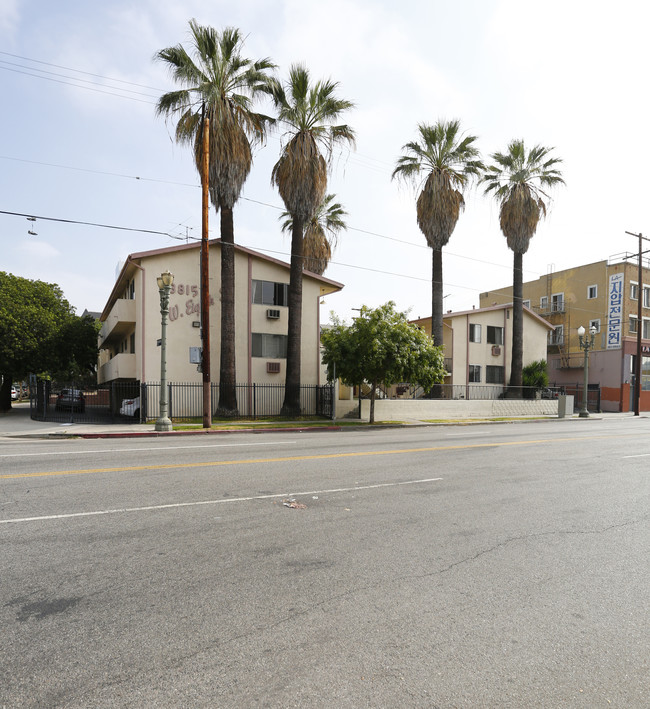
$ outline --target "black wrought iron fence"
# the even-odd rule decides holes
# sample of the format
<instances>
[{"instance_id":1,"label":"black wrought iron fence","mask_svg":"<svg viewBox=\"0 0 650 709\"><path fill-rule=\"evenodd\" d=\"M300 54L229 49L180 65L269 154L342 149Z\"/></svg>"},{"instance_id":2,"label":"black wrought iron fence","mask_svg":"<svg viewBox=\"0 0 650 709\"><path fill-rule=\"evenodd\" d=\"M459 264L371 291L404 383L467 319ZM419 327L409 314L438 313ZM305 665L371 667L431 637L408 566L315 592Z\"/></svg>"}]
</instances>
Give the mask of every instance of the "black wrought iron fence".
<instances>
[{"instance_id":1,"label":"black wrought iron fence","mask_svg":"<svg viewBox=\"0 0 650 709\"><path fill-rule=\"evenodd\" d=\"M62 384L49 381L36 381L30 387L30 414L33 419L66 423L135 423L155 421L159 416L160 382L115 382L105 386L87 387L71 382ZM284 399L284 384L237 384L238 418L254 419L279 417ZM173 383L168 384L169 417L174 421L183 422L203 419L203 394L202 383ZM303 385L300 389L301 415L331 418L333 414L333 385ZM211 410L213 417L217 409L219 397L219 383L211 383Z\"/></svg>"}]
</instances>

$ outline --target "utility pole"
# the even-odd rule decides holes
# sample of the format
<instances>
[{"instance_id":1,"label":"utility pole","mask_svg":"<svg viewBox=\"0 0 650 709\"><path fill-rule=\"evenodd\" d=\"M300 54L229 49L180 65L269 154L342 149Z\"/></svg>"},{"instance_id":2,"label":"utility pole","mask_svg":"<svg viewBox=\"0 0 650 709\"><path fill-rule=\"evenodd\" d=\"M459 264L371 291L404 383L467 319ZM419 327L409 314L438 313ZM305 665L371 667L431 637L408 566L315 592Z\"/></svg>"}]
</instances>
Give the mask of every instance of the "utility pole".
<instances>
[{"instance_id":1,"label":"utility pole","mask_svg":"<svg viewBox=\"0 0 650 709\"><path fill-rule=\"evenodd\" d=\"M642 245L643 240L650 241L650 239L643 237L642 233L637 234L627 231L625 233L639 239L638 254L638 274L637 297L637 341L636 346L635 379L634 415L639 417L640 413L641 383L641 365L642 349L641 345L642 335L642 323L643 325L642 315L643 277L642 258L643 254Z\"/></svg>"},{"instance_id":2,"label":"utility pole","mask_svg":"<svg viewBox=\"0 0 650 709\"><path fill-rule=\"evenodd\" d=\"M203 120L201 180L202 186L202 229L201 252L201 319L203 400L203 428L211 428L212 411L211 407L210 344L210 329L209 308L210 304L209 283L209 245L208 236L209 192L209 117L204 114Z\"/></svg>"}]
</instances>

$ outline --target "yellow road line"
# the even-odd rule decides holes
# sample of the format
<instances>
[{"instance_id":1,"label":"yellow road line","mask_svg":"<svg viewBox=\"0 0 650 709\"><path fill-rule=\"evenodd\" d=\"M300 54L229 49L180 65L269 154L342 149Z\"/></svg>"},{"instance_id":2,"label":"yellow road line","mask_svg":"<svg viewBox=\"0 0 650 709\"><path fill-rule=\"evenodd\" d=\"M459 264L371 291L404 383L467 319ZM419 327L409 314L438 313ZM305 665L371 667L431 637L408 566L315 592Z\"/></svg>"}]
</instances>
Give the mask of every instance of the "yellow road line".
<instances>
[{"instance_id":1,"label":"yellow road line","mask_svg":"<svg viewBox=\"0 0 650 709\"><path fill-rule=\"evenodd\" d=\"M0 479L29 478L55 476L93 474L117 472L133 472L149 470L157 470L212 467L254 464L266 464L313 460L320 460L387 455L397 455L414 453L517 446L587 440L629 437L625 435L614 435L610 436L588 436L557 439L546 439L444 446L420 447L416 448L324 454L252 459L169 464L144 465L140 466L118 467L25 473L7 474L0 475Z\"/></svg>"}]
</instances>

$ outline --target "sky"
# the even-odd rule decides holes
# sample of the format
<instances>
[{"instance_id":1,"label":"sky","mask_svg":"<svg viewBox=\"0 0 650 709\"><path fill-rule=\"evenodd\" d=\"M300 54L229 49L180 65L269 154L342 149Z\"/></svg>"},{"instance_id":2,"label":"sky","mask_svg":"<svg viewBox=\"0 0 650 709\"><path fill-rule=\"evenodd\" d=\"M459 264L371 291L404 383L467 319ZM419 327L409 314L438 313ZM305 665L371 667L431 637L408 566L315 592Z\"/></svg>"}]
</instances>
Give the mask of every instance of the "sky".
<instances>
[{"instance_id":1,"label":"sky","mask_svg":"<svg viewBox=\"0 0 650 709\"><path fill-rule=\"evenodd\" d=\"M165 66L152 58L160 49L188 41L188 20L217 28L238 27L246 37L244 57L273 59L282 80L293 63L305 63L314 79L329 78L339 83L338 94L356 105L344 118L357 134L356 149L335 152L328 187L346 209L348 230L341 234L326 276L346 286L321 305L321 321L328 322L331 310L348 322L361 305L374 307L391 300L414 318L431 315L431 252L416 224L417 189L390 179L404 144L415 139L418 124L458 118L465 133L475 135L484 160L514 139L550 147L561 160L566 186L555 189L547 219L541 223L524 258L524 280L637 249L638 241L624 232L650 232L650 205L645 165L650 164L647 123L647 30L650 6L638 0L545 0L544 4L511 0L402 0L330 0L325 4L311 0L106 0L101 3L67 0L0 0L0 78L3 98L0 164L0 270L59 285L77 312L103 310L121 264L130 253L172 246L201 235L201 192L190 149L174 143L174 122L154 115L157 98L175 87ZM478 308L479 293L511 284L513 258L499 229L498 206L474 187L465 194L466 207L443 253L445 311ZM280 129L255 153L253 168L234 211L235 242L288 262L291 239L280 231L281 199L269 180L284 137ZM118 229L14 216L5 212L123 227ZM219 216L210 209L210 237L219 237Z\"/></svg>"}]
</instances>

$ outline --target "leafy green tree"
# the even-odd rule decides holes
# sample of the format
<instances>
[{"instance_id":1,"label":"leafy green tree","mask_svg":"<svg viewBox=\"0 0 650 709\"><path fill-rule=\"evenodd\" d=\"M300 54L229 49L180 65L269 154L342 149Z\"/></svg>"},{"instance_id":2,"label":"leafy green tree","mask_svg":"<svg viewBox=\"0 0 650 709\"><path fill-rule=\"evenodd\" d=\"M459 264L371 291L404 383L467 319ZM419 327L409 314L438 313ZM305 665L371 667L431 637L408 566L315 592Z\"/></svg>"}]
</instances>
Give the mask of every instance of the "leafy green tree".
<instances>
[{"instance_id":1,"label":"leafy green tree","mask_svg":"<svg viewBox=\"0 0 650 709\"><path fill-rule=\"evenodd\" d=\"M478 150L475 146L476 136L462 135L459 120L438 121L434 126L422 123L418 125L419 139L403 146L405 154L398 158L392 177L423 185L417 200L417 223L432 251L432 337L436 345L443 345L443 265L442 248L447 244L465 205L463 192L470 178L479 176L483 167Z\"/></svg>"},{"instance_id":2,"label":"leafy green tree","mask_svg":"<svg viewBox=\"0 0 650 709\"><path fill-rule=\"evenodd\" d=\"M332 249L336 246L339 232L348 228L344 218L347 214L340 203L334 202L335 194L328 194L322 200L313 216L306 225L303 240L303 269L320 275L324 273L331 259ZM293 223L289 212L283 212L280 218L284 220L281 227L283 232L291 232Z\"/></svg>"},{"instance_id":3,"label":"leafy green tree","mask_svg":"<svg viewBox=\"0 0 650 709\"><path fill-rule=\"evenodd\" d=\"M442 348L434 345L432 340L423 330L408 322L406 313L396 311L394 302L389 302L374 309L362 306L360 314L348 327L332 314L332 324L323 330L321 337L323 349L323 363L327 365L328 379L340 378L346 385L355 386L365 381L371 384L370 423L375 423L374 405L377 386L382 383L387 386L404 381L420 385L426 390L443 381L445 373Z\"/></svg>"},{"instance_id":4,"label":"leafy green tree","mask_svg":"<svg viewBox=\"0 0 650 709\"><path fill-rule=\"evenodd\" d=\"M11 409L10 389L13 381L24 378L31 373L49 373L53 375L85 374L94 371L97 361L97 330L92 318L81 318L76 316L72 308L57 285L30 280L0 271L0 373L2 380L0 391L0 410Z\"/></svg>"},{"instance_id":5,"label":"leafy green tree","mask_svg":"<svg viewBox=\"0 0 650 709\"><path fill-rule=\"evenodd\" d=\"M509 247L514 252L513 283L513 309L510 396L520 396L523 373L523 255L527 250L541 218L546 216L549 196L544 190L565 183L558 166L563 160L549 156L553 149L537 145L527 151L523 140L512 140L505 153L496 152L490 156L494 163L487 167L481 179L487 194L491 193L500 205L500 226Z\"/></svg>"},{"instance_id":6,"label":"leafy green tree","mask_svg":"<svg viewBox=\"0 0 650 709\"><path fill-rule=\"evenodd\" d=\"M281 197L292 220L292 230L286 379L282 415L293 416L300 414L301 348L303 245L305 227L315 214L326 193L327 186L328 164L323 154L329 159L334 145L345 143L354 145L354 132L348 125L336 124L342 114L353 107L352 102L336 97L338 84L329 80L311 83L308 69L301 65L293 65L285 84L274 82L273 99L278 112L278 120L289 137L272 172L272 183L277 186Z\"/></svg>"},{"instance_id":7,"label":"leafy green tree","mask_svg":"<svg viewBox=\"0 0 650 709\"><path fill-rule=\"evenodd\" d=\"M218 414L222 416L237 414L235 343L235 264L233 210L252 165L252 145L264 140L270 117L253 111L253 103L270 90L270 72L276 66L267 58L256 61L243 57L241 53L244 39L237 28L227 28L220 32L208 26L201 26L193 19L189 22L193 56L180 44L159 51L154 57L169 66L174 81L184 88L166 93L158 101L156 111L158 115L177 116L176 137L178 142L193 145L197 169L201 172L203 116L208 116L210 124L209 147L209 181L211 201L221 216L221 346Z\"/></svg>"}]
</instances>

